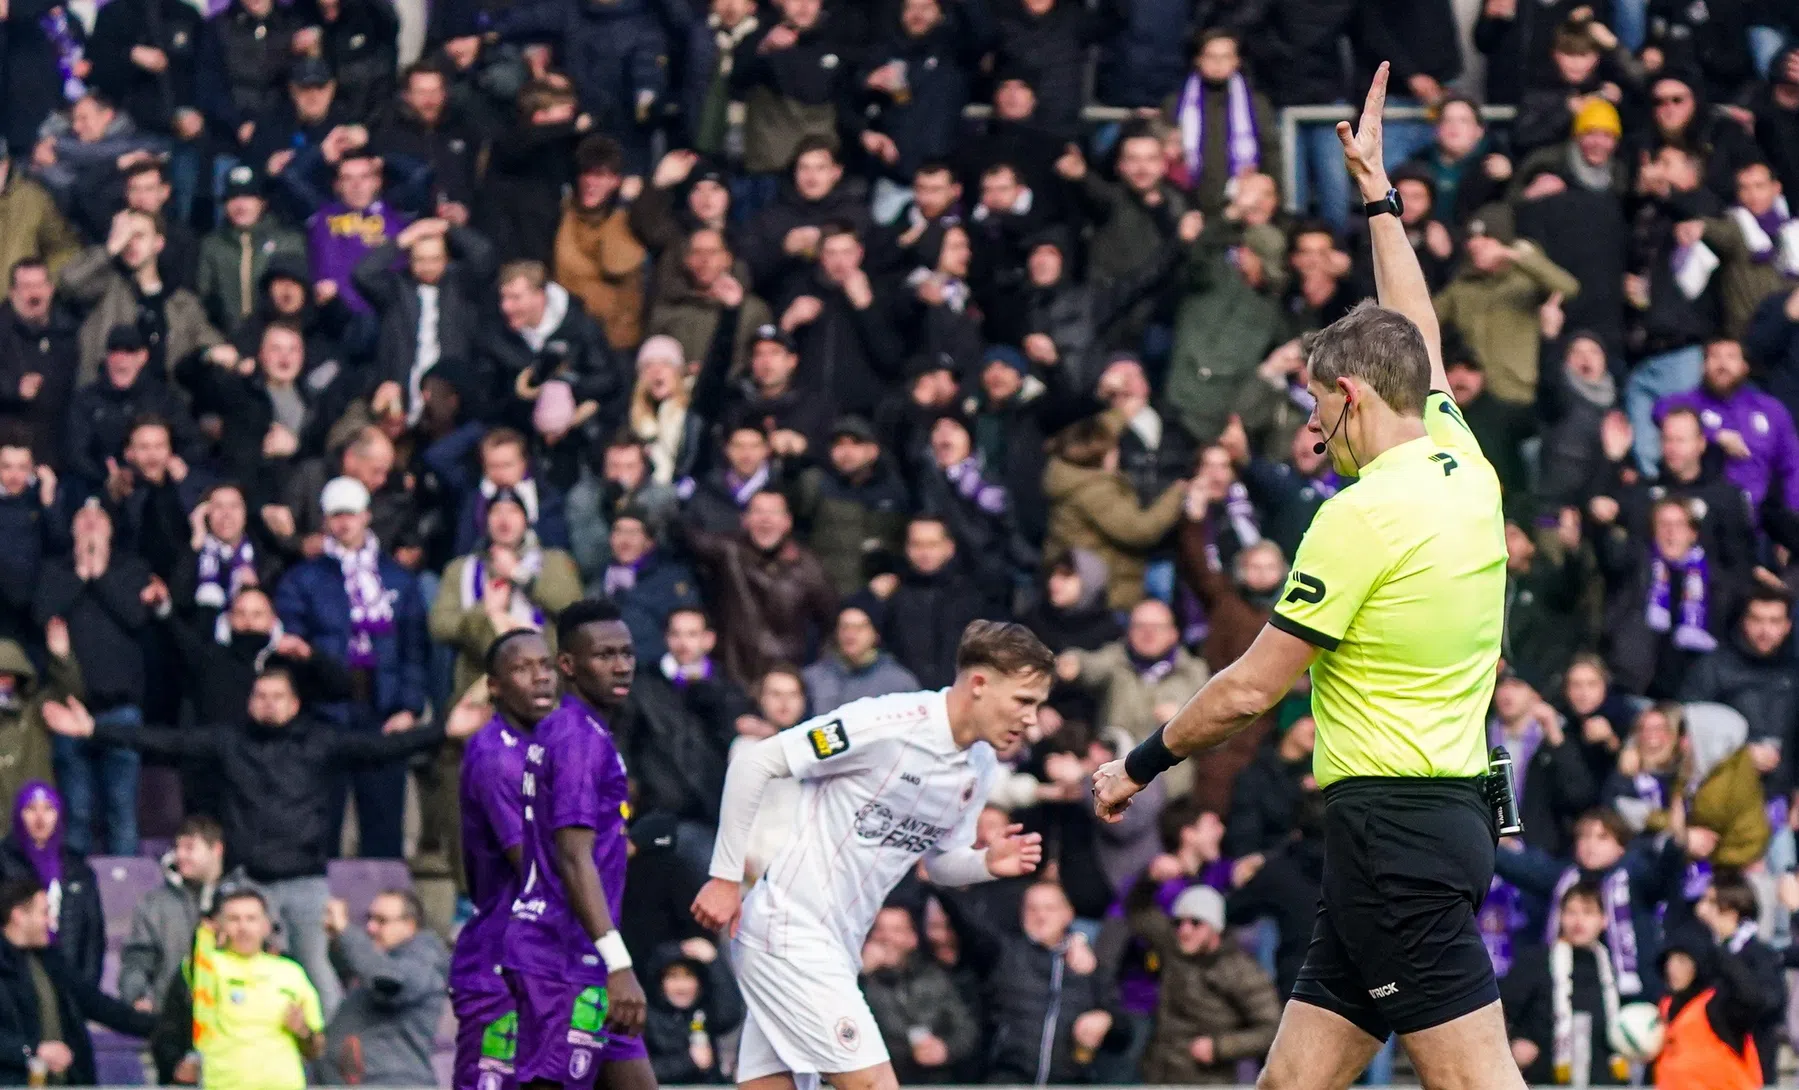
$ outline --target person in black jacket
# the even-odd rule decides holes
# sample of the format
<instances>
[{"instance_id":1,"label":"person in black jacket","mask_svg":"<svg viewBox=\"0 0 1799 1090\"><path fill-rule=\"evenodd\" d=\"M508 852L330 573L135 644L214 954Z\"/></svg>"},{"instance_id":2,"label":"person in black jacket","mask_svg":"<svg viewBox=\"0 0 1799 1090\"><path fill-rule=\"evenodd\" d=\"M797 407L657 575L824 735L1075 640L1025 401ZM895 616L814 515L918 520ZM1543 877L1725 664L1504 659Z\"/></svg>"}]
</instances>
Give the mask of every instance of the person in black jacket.
<instances>
[{"instance_id":1,"label":"person in black jacket","mask_svg":"<svg viewBox=\"0 0 1799 1090\"><path fill-rule=\"evenodd\" d=\"M607 341L604 330L566 289L550 280L546 266L539 261L516 261L501 267L497 279L504 326L489 332L482 347L492 378L491 394L498 409L493 415L531 434L534 406L545 385L553 381L568 383L576 406L574 428L598 434L610 433L623 418L629 386L623 365Z\"/></svg>"},{"instance_id":2,"label":"person in black jacket","mask_svg":"<svg viewBox=\"0 0 1799 1090\"><path fill-rule=\"evenodd\" d=\"M905 348L890 312L887 291L878 292L863 267L865 253L861 240L868 228L833 219L819 228L818 259L815 268L797 270L787 279L788 291L778 297L779 326L795 340L800 360L799 386L829 391L838 412L870 414L895 383L902 369Z\"/></svg>"},{"instance_id":3,"label":"person in black jacket","mask_svg":"<svg viewBox=\"0 0 1799 1090\"><path fill-rule=\"evenodd\" d=\"M85 859L65 843L65 810L62 798L50 784L32 780L23 785L13 803L10 832L0 843L0 880L28 880L51 892L57 908L50 922L50 937L79 978L90 985L99 984L106 947L105 922L95 872Z\"/></svg>"},{"instance_id":4,"label":"person in black jacket","mask_svg":"<svg viewBox=\"0 0 1799 1090\"><path fill-rule=\"evenodd\" d=\"M654 662L645 661L639 670L628 701L613 731L633 784L633 807L638 812L670 815L676 819L679 836L677 854L690 865L705 866L709 861L724 783L725 757L715 741L722 733L717 724L704 722Z\"/></svg>"},{"instance_id":5,"label":"person in black jacket","mask_svg":"<svg viewBox=\"0 0 1799 1090\"><path fill-rule=\"evenodd\" d=\"M1288 713L1289 703L1283 702L1275 731L1234 781L1223 847L1225 855L1234 858L1274 852L1293 835L1302 798L1317 787L1312 775L1312 757L1316 736L1316 722L1308 712L1309 705L1299 704L1297 716Z\"/></svg>"},{"instance_id":6,"label":"person in black jacket","mask_svg":"<svg viewBox=\"0 0 1799 1090\"><path fill-rule=\"evenodd\" d=\"M549 263L559 222L563 188L573 182L574 149L584 130L579 126L574 93L563 76L558 83L546 79L532 82L517 96L517 110L492 140L487 172L481 184L475 222L482 233L496 244L498 261L531 260Z\"/></svg>"},{"instance_id":7,"label":"person in black jacket","mask_svg":"<svg viewBox=\"0 0 1799 1090\"><path fill-rule=\"evenodd\" d=\"M927 688L943 687L954 679L956 648L968 623L990 613L984 606L987 588L978 587L966 573L957 556L957 544L943 518L922 515L908 523L905 546L907 565L904 575L877 577L873 589L878 597L886 590L885 624L881 636L882 645Z\"/></svg>"},{"instance_id":8,"label":"person in black jacket","mask_svg":"<svg viewBox=\"0 0 1799 1090\"><path fill-rule=\"evenodd\" d=\"M33 259L17 262L11 270L7 301L0 308L0 419L27 430L34 459L55 468L62 466L68 409L79 367L78 321L65 307L55 303L53 279L43 261Z\"/></svg>"},{"instance_id":9,"label":"person in black jacket","mask_svg":"<svg viewBox=\"0 0 1799 1090\"><path fill-rule=\"evenodd\" d=\"M962 112L970 99L972 76L984 49L981 5L944 4L939 0L907 0L899 9L898 26L868 53L851 93L867 105L864 111L847 111L843 123L866 152L875 175L905 185L922 165L953 153L958 143Z\"/></svg>"},{"instance_id":10,"label":"person in black jacket","mask_svg":"<svg viewBox=\"0 0 1799 1090\"><path fill-rule=\"evenodd\" d=\"M128 731L141 724L146 681L145 661L139 638L147 620L146 600L158 584L143 559L114 547L112 519L97 501L91 500L75 515L73 555L45 563L33 600L33 620L48 627L56 618L65 623L75 659L82 667L87 697L103 722ZM138 757L130 752L109 752L59 739L55 743L58 780L69 801L68 838L71 847L84 854L104 848L106 854L129 855L137 851ZM101 842L94 825L103 812L108 837Z\"/></svg>"},{"instance_id":11,"label":"person in black jacket","mask_svg":"<svg viewBox=\"0 0 1799 1090\"><path fill-rule=\"evenodd\" d=\"M1792 763L1799 740L1794 733L1799 721L1799 694L1795 690L1795 664L1792 645L1791 602L1784 591L1758 586L1747 597L1739 623L1728 640L1714 652L1701 658L1685 677L1678 697L1683 703L1708 702L1727 704L1742 713L1750 725L1750 748L1764 774L1764 788L1769 798L1786 797L1795 783Z\"/></svg>"},{"instance_id":12,"label":"person in black jacket","mask_svg":"<svg viewBox=\"0 0 1799 1090\"><path fill-rule=\"evenodd\" d=\"M1738 873L1718 873L1694 907L1695 919L1705 927L1718 945L1717 958L1735 963L1756 981L1763 1004L1761 1016L1756 1020L1753 1032L1767 1085L1776 1085L1780 1035L1785 1019L1787 992L1782 954L1758 938L1757 925L1761 910L1756 892L1748 880Z\"/></svg>"},{"instance_id":13,"label":"person in black jacket","mask_svg":"<svg viewBox=\"0 0 1799 1090\"><path fill-rule=\"evenodd\" d=\"M1607 924L1601 888L1592 882L1576 882L1561 895L1557 939L1549 946L1529 946L1510 959L1501 986L1511 1053L1525 1079L1534 1086L1567 1080L1572 1058L1572 1016L1580 1012L1591 1016L1590 1061L1586 1082L1593 1086L1627 1085L1628 1066L1611 1044L1618 1030L1608 1022L1607 1013L1618 1009L1619 999L1608 950L1600 940ZM1570 1049L1566 1054L1557 1054L1558 1045ZM1558 1014L1570 1020L1558 1026Z\"/></svg>"},{"instance_id":14,"label":"person in black jacket","mask_svg":"<svg viewBox=\"0 0 1799 1090\"><path fill-rule=\"evenodd\" d=\"M726 1082L719 1068L720 1040L743 1022L744 1004L729 966L710 940L698 937L658 946L649 959L646 975L648 1006L643 1036L658 1082L668 1086Z\"/></svg>"},{"instance_id":15,"label":"person in black jacket","mask_svg":"<svg viewBox=\"0 0 1799 1090\"><path fill-rule=\"evenodd\" d=\"M294 59L292 42L308 21L302 8L277 4L272 0L232 0L228 7L207 21L202 38L197 90L207 126L225 149L248 148L256 138L256 130L266 125L265 119L283 104L288 70ZM267 159L252 160L259 169Z\"/></svg>"},{"instance_id":16,"label":"person in black jacket","mask_svg":"<svg viewBox=\"0 0 1799 1090\"><path fill-rule=\"evenodd\" d=\"M843 183L844 169L834 141L820 137L802 139L792 161L791 182L782 185L780 195L748 224L738 255L749 265L756 294L768 299L785 299L798 294L797 287L805 282L822 246L822 227L833 222L848 224L862 238L870 224L866 202Z\"/></svg>"},{"instance_id":17,"label":"person in black jacket","mask_svg":"<svg viewBox=\"0 0 1799 1090\"><path fill-rule=\"evenodd\" d=\"M329 962L322 917L328 895L324 867L329 852L327 803L335 778L347 768L382 764L435 748L447 736L441 723L390 733L342 731L316 721L303 711L293 668L277 662L263 666L252 687L246 717L201 729L146 727L124 729L96 720L79 701L45 705L45 723L60 737L167 758L211 761L221 782L228 867L238 868L267 889L282 916L292 955L308 972L328 1013L341 991ZM479 726L452 718L459 732Z\"/></svg>"},{"instance_id":18,"label":"person in black jacket","mask_svg":"<svg viewBox=\"0 0 1799 1090\"><path fill-rule=\"evenodd\" d=\"M1266 854L1263 863L1232 868L1235 887L1226 897L1227 922L1234 927L1265 918L1275 919L1280 938L1275 953L1277 987L1282 998L1290 996L1308 947L1317 910L1324 865L1323 816L1325 803L1322 792L1314 788L1302 794L1295 810L1295 827L1291 838Z\"/></svg>"},{"instance_id":19,"label":"person in black jacket","mask_svg":"<svg viewBox=\"0 0 1799 1090\"><path fill-rule=\"evenodd\" d=\"M374 108L388 101L394 92L399 22L392 4L376 0L316 0L320 21L320 51L337 80L339 96L349 113L360 121L369 118Z\"/></svg>"},{"instance_id":20,"label":"person in black jacket","mask_svg":"<svg viewBox=\"0 0 1799 1090\"><path fill-rule=\"evenodd\" d=\"M748 375L739 385L736 398L727 405L720 422L722 435L728 437L743 429L757 429L765 435L772 455L782 460L783 471L790 473L823 460L827 453L830 427L837 414L833 399L840 386L798 374L803 359L792 336L773 326L762 326L754 334ZM708 363L716 371L728 365L728 360L714 359ZM821 366L828 371L834 363L829 359Z\"/></svg>"},{"instance_id":21,"label":"person in black jacket","mask_svg":"<svg viewBox=\"0 0 1799 1090\"><path fill-rule=\"evenodd\" d=\"M100 991L96 983L75 972L58 946L51 943L49 900L45 887L30 878L0 884L0 1026L0 1083L24 1087L46 1075L63 1085L90 1086L98 1081L93 1044L86 1024L91 1020L131 1036L146 1037L156 1025L151 1015L133 1009ZM44 1011L41 999L47 992L54 1000L55 1010Z\"/></svg>"},{"instance_id":22,"label":"person in black jacket","mask_svg":"<svg viewBox=\"0 0 1799 1090\"><path fill-rule=\"evenodd\" d=\"M179 139L175 152L177 161L186 160L190 170L198 167L198 141L205 127L199 107L199 60L205 27L199 11L180 0L128 0L116 5L109 4L96 16L88 53L93 64L91 83L146 131ZM174 217L186 220L196 191L197 173L171 179L175 184Z\"/></svg>"},{"instance_id":23,"label":"person in black jacket","mask_svg":"<svg viewBox=\"0 0 1799 1090\"><path fill-rule=\"evenodd\" d=\"M1541 697L1534 682L1508 668L1502 675L1495 692L1494 715L1486 731L1490 746L1502 746L1510 753L1526 826L1523 843L1560 859L1573 849L1575 820L1597 801L1598 791L1583 756L1578 739L1565 732L1566 720Z\"/></svg>"},{"instance_id":24,"label":"person in black jacket","mask_svg":"<svg viewBox=\"0 0 1799 1090\"><path fill-rule=\"evenodd\" d=\"M466 108L451 102L447 75L438 63L426 59L405 69L398 99L374 116L370 145L383 156L399 155L431 167L432 191L428 210L456 224L466 224L475 200L478 159L486 140Z\"/></svg>"},{"instance_id":25,"label":"person in black jacket","mask_svg":"<svg viewBox=\"0 0 1799 1090\"><path fill-rule=\"evenodd\" d=\"M1091 7L1073 0L1018 0L1001 5L995 15L995 52L1003 63L1031 65L1038 75L1033 87L1038 104L1032 120L1064 140L1078 133L1080 113L1084 100L1089 47L1109 37L1120 22L1124 4L1108 3Z\"/></svg>"},{"instance_id":26,"label":"person in black jacket","mask_svg":"<svg viewBox=\"0 0 1799 1090\"><path fill-rule=\"evenodd\" d=\"M21 436L0 434L0 555L8 560L0 569L0 639L12 639L24 646L35 642L41 631L33 621L31 609L41 567L45 558L66 552L70 546L68 519L62 507L63 498L53 471L35 464Z\"/></svg>"},{"instance_id":27,"label":"person in black jacket","mask_svg":"<svg viewBox=\"0 0 1799 1090\"><path fill-rule=\"evenodd\" d=\"M169 423L176 454L185 460L199 462L200 437L179 396L155 375L145 373L150 354L142 333L136 327L120 325L109 332L103 373L98 380L77 390L70 402L65 466L73 487L85 496L101 489L115 475L134 421L143 416L153 416Z\"/></svg>"},{"instance_id":28,"label":"person in black jacket","mask_svg":"<svg viewBox=\"0 0 1799 1090\"><path fill-rule=\"evenodd\" d=\"M357 290L379 315L380 327L375 368L379 379L370 407L379 415L397 416L414 423L423 411L422 379L440 360L473 361L481 338L482 308L494 270L492 245L478 233L435 217L412 222L397 238L370 251L356 265L352 277ZM421 357L421 345L435 345L435 358ZM429 336L423 334L422 323L430 319L435 325ZM481 406L468 406L480 416Z\"/></svg>"}]
</instances>

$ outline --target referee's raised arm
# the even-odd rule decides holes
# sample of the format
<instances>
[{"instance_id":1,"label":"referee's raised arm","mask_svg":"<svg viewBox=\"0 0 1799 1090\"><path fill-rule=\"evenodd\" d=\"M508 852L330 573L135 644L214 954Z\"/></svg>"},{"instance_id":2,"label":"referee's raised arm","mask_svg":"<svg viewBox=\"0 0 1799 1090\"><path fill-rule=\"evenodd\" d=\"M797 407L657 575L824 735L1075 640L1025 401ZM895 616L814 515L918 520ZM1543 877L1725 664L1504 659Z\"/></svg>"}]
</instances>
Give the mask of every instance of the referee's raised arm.
<instances>
[{"instance_id":1,"label":"referee's raised arm","mask_svg":"<svg viewBox=\"0 0 1799 1090\"><path fill-rule=\"evenodd\" d=\"M1399 215L1370 215L1368 225L1379 304L1403 315L1418 326L1430 358L1430 390L1449 390L1442 356L1440 327L1424 274ZM1356 129L1347 121L1338 122L1335 130L1343 146L1346 165L1365 202L1372 204L1387 200L1393 189L1383 162L1383 114L1390 69L1388 62L1381 62L1373 79Z\"/></svg>"}]
</instances>

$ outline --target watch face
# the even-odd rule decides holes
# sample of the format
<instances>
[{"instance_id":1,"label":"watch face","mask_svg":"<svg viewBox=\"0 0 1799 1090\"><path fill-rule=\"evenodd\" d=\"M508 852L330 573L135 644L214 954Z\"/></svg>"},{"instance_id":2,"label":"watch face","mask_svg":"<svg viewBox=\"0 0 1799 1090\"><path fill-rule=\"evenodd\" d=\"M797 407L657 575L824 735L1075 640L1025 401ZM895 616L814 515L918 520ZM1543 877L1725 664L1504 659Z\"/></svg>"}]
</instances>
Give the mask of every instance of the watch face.
<instances>
[{"instance_id":1,"label":"watch face","mask_svg":"<svg viewBox=\"0 0 1799 1090\"><path fill-rule=\"evenodd\" d=\"M1403 204L1400 192L1395 188L1391 188L1387 195L1387 200L1391 207L1393 213L1396 218L1403 218Z\"/></svg>"}]
</instances>

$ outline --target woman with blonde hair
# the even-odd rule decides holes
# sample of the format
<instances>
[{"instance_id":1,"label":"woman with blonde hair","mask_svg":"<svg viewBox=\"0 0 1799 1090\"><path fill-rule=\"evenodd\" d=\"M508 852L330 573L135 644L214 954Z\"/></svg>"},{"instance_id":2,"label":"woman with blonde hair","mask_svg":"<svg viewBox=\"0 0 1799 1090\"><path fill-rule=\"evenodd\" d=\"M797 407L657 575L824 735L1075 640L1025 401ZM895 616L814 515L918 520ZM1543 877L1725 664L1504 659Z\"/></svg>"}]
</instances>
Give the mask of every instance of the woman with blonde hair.
<instances>
[{"instance_id":1,"label":"woman with blonde hair","mask_svg":"<svg viewBox=\"0 0 1799 1090\"><path fill-rule=\"evenodd\" d=\"M661 333L646 339L637 354L637 376L628 412L629 430L643 445L649 459L652 483L666 487L691 474L702 440L704 422L691 409L691 389L684 349L676 338Z\"/></svg>"}]
</instances>

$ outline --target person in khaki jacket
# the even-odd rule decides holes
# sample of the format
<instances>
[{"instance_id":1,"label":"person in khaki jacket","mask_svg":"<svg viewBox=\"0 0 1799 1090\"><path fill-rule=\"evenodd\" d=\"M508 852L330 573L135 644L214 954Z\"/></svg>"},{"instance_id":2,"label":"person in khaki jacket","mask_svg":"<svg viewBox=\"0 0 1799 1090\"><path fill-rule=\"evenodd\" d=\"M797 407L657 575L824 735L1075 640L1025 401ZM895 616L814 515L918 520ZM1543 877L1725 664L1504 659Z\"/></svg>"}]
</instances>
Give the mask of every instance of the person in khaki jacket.
<instances>
[{"instance_id":1,"label":"person in khaki jacket","mask_svg":"<svg viewBox=\"0 0 1799 1090\"><path fill-rule=\"evenodd\" d=\"M1181 517L1188 482L1181 481L1167 487L1152 504L1142 505L1129 478L1119 470L1118 434L1106 419L1096 416L1068 426L1050 442L1051 457L1043 476L1044 493L1049 505L1043 555L1052 561L1075 547L1090 550L1104 562L1109 573L1106 599L1113 610L1130 609L1143 599L1144 573L1150 551L1169 534Z\"/></svg>"},{"instance_id":2,"label":"person in khaki jacket","mask_svg":"<svg viewBox=\"0 0 1799 1090\"><path fill-rule=\"evenodd\" d=\"M565 201L555 240L553 278L581 301L587 312L602 323L612 347L621 350L634 349L642 338L642 316L644 308L643 269L648 252L630 229L628 205L642 187L641 178L621 178L622 151L616 141L598 134L586 137L576 148L576 183Z\"/></svg>"},{"instance_id":3,"label":"person in khaki jacket","mask_svg":"<svg viewBox=\"0 0 1799 1090\"><path fill-rule=\"evenodd\" d=\"M1263 1059L1273 1041L1281 1010L1273 981L1248 952L1224 938L1225 906L1221 894L1207 885L1193 885L1180 894L1166 916L1155 904L1155 884L1145 879L1137 885L1127 899L1127 919L1132 933L1149 947L1161 964L1159 999L1152 1036L1143 1060L1143 1080L1149 1084L1226 1085L1238 1083L1237 1062Z\"/></svg>"},{"instance_id":4,"label":"person in khaki jacket","mask_svg":"<svg viewBox=\"0 0 1799 1090\"><path fill-rule=\"evenodd\" d=\"M1092 691L1099 700L1098 726L1119 728L1139 742L1168 720L1211 676L1207 665L1180 646L1179 631L1169 606L1153 598L1139 603L1131 612L1126 637L1092 652L1076 650L1063 652L1057 659L1058 681ZM1188 789L1192 780L1192 762L1184 762L1165 775L1170 797Z\"/></svg>"},{"instance_id":5,"label":"person in khaki jacket","mask_svg":"<svg viewBox=\"0 0 1799 1090\"><path fill-rule=\"evenodd\" d=\"M1555 295L1570 301L1580 292L1578 280L1547 257L1534 243L1522 239L1508 245L1488 233L1469 238L1464 262L1451 282L1433 301L1442 326L1456 330L1486 370L1489 389L1497 399L1512 404L1533 404L1536 394L1541 336L1539 309Z\"/></svg>"},{"instance_id":6,"label":"person in khaki jacket","mask_svg":"<svg viewBox=\"0 0 1799 1090\"><path fill-rule=\"evenodd\" d=\"M0 284L9 283L12 267L22 260L35 259L45 262L53 276L82 249L79 236L58 210L49 192L36 180L26 177L23 170L13 168L4 140L0 142Z\"/></svg>"}]
</instances>

